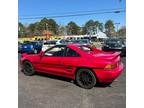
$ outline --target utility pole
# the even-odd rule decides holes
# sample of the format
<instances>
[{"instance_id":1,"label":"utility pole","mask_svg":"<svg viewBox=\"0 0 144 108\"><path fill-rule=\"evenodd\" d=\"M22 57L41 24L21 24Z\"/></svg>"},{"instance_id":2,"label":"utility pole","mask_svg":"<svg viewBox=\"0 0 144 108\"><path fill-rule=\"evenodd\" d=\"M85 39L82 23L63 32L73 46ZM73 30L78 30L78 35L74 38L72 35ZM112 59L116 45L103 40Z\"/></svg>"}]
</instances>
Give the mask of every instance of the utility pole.
<instances>
[{"instance_id":1,"label":"utility pole","mask_svg":"<svg viewBox=\"0 0 144 108\"><path fill-rule=\"evenodd\" d=\"M46 32L49 30L48 29L48 25L47 22L45 27L47 28L45 28ZM46 40L48 40L48 34L46 33Z\"/></svg>"},{"instance_id":2,"label":"utility pole","mask_svg":"<svg viewBox=\"0 0 144 108\"><path fill-rule=\"evenodd\" d=\"M64 39L66 39L67 33L67 29L68 28L64 27Z\"/></svg>"},{"instance_id":3,"label":"utility pole","mask_svg":"<svg viewBox=\"0 0 144 108\"><path fill-rule=\"evenodd\" d=\"M48 31L48 24L46 22L45 29L46 30Z\"/></svg>"},{"instance_id":4,"label":"utility pole","mask_svg":"<svg viewBox=\"0 0 144 108\"><path fill-rule=\"evenodd\" d=\"M117 33L116 33L118 37L118 29L120 24L120 23L115 23L116 27L116 31Z\"/></svg>"}]
</instances>

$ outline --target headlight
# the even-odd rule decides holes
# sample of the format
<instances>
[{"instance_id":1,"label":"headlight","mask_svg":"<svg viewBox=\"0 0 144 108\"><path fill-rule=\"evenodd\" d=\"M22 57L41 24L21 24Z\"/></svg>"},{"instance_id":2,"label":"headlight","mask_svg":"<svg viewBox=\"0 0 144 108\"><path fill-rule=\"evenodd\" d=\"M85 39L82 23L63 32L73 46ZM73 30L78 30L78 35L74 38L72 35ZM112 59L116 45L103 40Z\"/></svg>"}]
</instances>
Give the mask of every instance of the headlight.
<instances>
[{"instance_id":1,"label":"headlight","mask_svg":"<svg viewBox=\"0 0 144 108\"><path fill-rule=\"evenodd\" d=\"M105 66L105 69L113 69L117 67L117 64L109 64Z\"/></svg>"},{"instance_id":2,"label":"headlight","mask_svg":"<svg viewBox=\"0 0 144 108\"><path fill-rule=\"evenodd\" d=\"M33 45L29 46L32 48L33 48Z\"/></svg>"},{"instance_id":3,"label":"headlight","mask_svg":"<svg viewBox=\"0 0 144 108\"><path fill-rule=\"evenodd\" d=\"M24 46L24 48L27 48L27 46Z\"/></svg>"}]
</instances>

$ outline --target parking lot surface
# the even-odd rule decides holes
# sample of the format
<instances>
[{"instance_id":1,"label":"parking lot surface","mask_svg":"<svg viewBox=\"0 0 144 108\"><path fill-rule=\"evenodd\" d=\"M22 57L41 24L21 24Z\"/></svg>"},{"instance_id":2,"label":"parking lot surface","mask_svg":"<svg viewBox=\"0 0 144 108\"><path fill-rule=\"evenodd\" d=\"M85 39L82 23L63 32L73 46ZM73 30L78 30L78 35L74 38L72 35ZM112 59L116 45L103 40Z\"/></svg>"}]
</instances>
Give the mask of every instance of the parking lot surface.
<instances>
[{"instance_id":1,"label":"parking lot surface","mask_svg":"<svg viewBox=\"0 0 144 108\"><path fill-rule=\"evenodd\" d=\"M126 70L124 69L123 73L109 86L108 87L102 86L97 86L89 90L83 89L74 84L72 80L65 78L51 75L43 74L37 74L33 76L26 76L21 72L20 67L21 66L18 66L19 70L18 75L19 82L18 83L18 99L19 97L18 103L18 107L21 108L125 108L126 106ZM125 67L126 65L126 59L122 57L122 61L124 64Z\"/></svg>"}]
</instances>

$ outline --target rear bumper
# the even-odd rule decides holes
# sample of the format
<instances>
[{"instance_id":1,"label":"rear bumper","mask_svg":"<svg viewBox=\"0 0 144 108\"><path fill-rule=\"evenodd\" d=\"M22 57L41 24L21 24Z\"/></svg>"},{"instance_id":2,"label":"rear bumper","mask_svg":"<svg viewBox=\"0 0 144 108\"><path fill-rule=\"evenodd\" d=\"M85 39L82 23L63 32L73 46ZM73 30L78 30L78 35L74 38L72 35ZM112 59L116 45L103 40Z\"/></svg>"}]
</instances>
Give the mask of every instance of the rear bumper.
<instances>
[{"instance_id":1,"label":"rear bumper","mask_svg":"<svg viewBox=\"0 0 144 108\"><path fill-rule=\"evenodd\" d=\"M98 79L100 83L110 83L114 81L112 80L115 80L122 72L124 67L122 63L118 66L118 67L112 70L98 69L94 69L95 72Z\"/></svg>"}]
</instances>

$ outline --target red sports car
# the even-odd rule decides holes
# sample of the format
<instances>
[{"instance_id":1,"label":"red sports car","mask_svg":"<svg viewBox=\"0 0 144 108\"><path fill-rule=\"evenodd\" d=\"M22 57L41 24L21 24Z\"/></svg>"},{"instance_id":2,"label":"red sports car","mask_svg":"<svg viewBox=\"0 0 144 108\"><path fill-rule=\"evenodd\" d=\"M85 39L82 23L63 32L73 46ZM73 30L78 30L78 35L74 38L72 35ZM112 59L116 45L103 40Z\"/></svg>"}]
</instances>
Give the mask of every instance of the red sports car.
<instances>
[{"instance_id":1,"label":"red sports car","mask_svg":"<svg viewBox=\"0 0 144 108\"><path fill-rule=\"evenodd\" d=\"M102 51L88 45L70 44L66 45L57 45L50 48L44 52L41 51L40 54L36 54L32 55L22 54L21 62L21 66L23 71L25 75L30 75L28 76L35 74L35 72L42 72L61 76L69 78L76 80L77 83L80 87L88 89L94 87L97 82L102 83L110 83L118 77L123 70L123 65L120 60L120 53L118 52L113 53L107 52Z\"/></svg>"}]
</instances>

